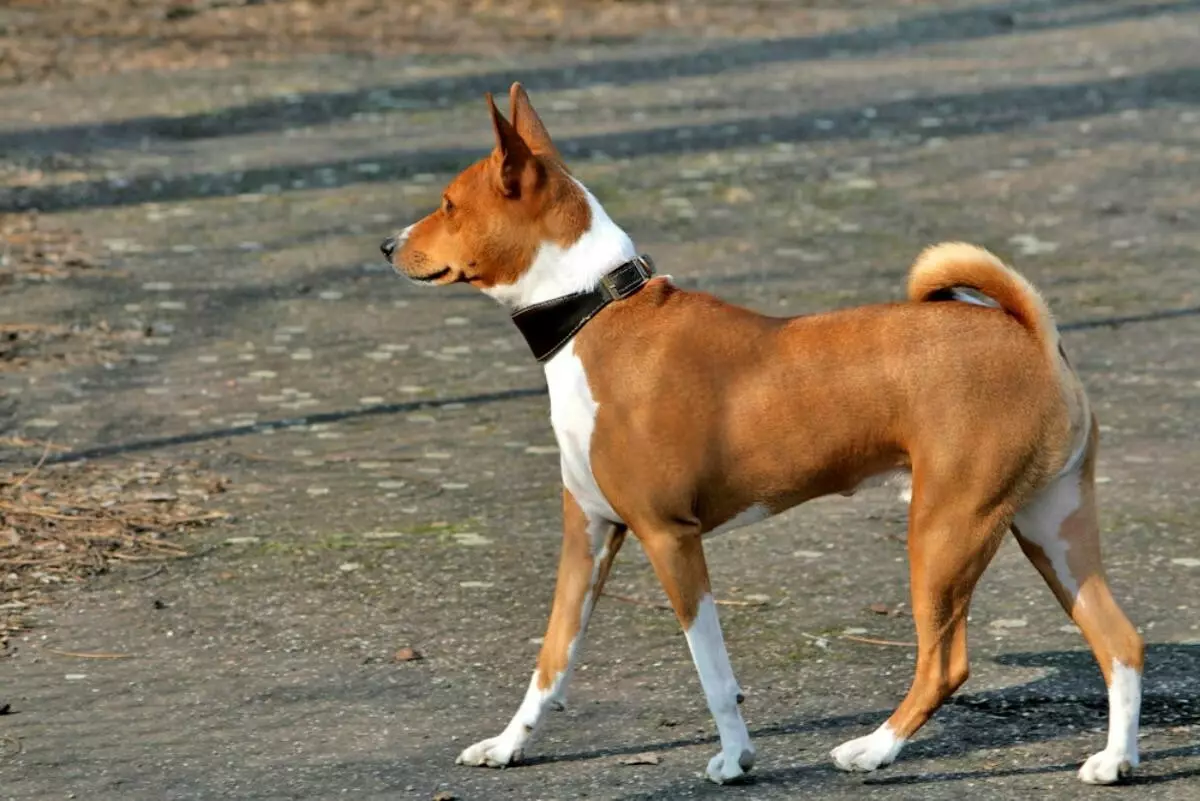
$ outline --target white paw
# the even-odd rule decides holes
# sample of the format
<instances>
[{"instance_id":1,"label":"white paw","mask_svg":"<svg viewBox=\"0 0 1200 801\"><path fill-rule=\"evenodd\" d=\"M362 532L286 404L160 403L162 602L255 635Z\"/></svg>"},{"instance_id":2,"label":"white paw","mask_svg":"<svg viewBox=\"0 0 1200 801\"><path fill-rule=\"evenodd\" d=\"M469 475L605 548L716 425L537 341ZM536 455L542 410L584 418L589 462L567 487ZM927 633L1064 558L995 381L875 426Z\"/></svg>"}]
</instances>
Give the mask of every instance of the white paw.
<instances>
[{"instance_id":1,"label":"white paw","mask_svg":"<svg viewBox=\"0 0 1200 801\"><path fill-rule=\"evenodd\" d=\"M522 752L511 739L503 735L483 740L463 750L456 760L457 764L498 768L506 767L520 760Z\"/></svg>"},{"instance_id":2,"label":"white paw","mask_svg":"<svg viewBox=\"0 0 1200 801\"><path fill-rule=\"evenodd\" d=\"M1113 784L1130 777L1139 760L1135 753L1132 757L1123 751L1106 749L1091 756L1084 764L1079 771L1079 777L1084 783L1098 785L1106 785Z\"/></svg>"},{"instance_id":3,"label":"white paw","mask_svg":"<svg viewBox=\"0 0 1200 801\"><path fill-rule=\"evenodd\" d=\"M861 771L868 772L890 764L896 758L904 741L895 737L885 725L869 735L851 740L838 746L829 753L838 768L847 771Z\"/></svg>"},{"instance_id":4,"label":"white paw","mask_svg":"<svg viewBox=\"0 0 1200 801\"><path fill-rule=\"evenodd\" d=\"M738 752L722 752L713 757L708 764L706 774L709 779L718 784L725 784L739 781L751 770L755 761L755 750L750 746L746 746Z\"/></svg>"}]
</instances>

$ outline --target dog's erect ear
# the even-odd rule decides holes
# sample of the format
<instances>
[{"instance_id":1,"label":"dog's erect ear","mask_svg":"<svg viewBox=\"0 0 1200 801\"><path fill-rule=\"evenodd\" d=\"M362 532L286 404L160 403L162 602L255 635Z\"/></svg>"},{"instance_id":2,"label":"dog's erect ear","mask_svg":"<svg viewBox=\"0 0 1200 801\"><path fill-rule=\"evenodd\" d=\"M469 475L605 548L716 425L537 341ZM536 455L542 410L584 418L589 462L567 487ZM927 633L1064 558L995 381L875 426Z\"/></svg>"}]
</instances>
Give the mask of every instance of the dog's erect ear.
<instances>
[{"instance_id":1,"label":"dog's erect ear","mask_svg":"<svg viewBox=\"0 0 1200 801\"><path fill-rule=\"evenodd\" d=\"M534 153L540 156L548 156L561 161L561 159L544 125L532 105L528 95L519 82L514 82L510 89L510 114L514 128Z\"/></svg>"},{"instance_id":2,"label":"dog's erect ear","mask_svg":"<svg viewBox=\"0 0 1200 801\"><path fill-rule=\"evenodd\" d=\"M511 123L503 117L496 106L491 94L487 92L486 96L496 137L496 146L492 157L498 177L498 184L505 195L511 197L519 197L527 175L532 171L536 172L539 167L531 150Z\"/></svg>"}]
</instances>

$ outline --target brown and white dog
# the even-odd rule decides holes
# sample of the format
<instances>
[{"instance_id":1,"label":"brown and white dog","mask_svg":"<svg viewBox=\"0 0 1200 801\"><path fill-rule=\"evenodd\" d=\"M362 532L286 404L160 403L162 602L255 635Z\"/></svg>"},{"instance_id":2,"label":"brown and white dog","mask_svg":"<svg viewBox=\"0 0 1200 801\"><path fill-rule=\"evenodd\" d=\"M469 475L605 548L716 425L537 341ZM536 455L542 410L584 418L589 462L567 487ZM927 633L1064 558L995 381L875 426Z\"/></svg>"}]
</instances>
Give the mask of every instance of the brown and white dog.
<instances>
[{"instance_id":1,"label":"brown and white dog","mask_svg":"<svg viewBox=\"0 0 1200 801\"><path fill-rule=\"evenodd\" d=\"M564 484L564 537L553 605L537 665L523 702L503 733L463 750L458 763L502 767L520 760L547 709L561 706L592 609L627 530L637 536L678 615L719 733L721 750L707 765L707 776L718 784L739 779L753 766L755 752L739 709L741 695L724 645L702 547L703 536L752 523L818 496L853 490L882 476L910 476L909 549L913 613L919 646L915 679L906 698L878 730L834 748L831 757L842 769L871 771L894 761L902 747L968 676L966 618L975 584L1009 530L1088 640L1109 689L1109 730L1106 748L1087 759L1079 774L1086 783L1113 784L1136 767L1143 650L1142 641L1109 592L1101 562L1094 489L1097 429L1080 382L1067 361L1049 310L1033 286L984 249L949 242L922 252L909 273L908 301L787 319L767 317L656 278L596 313L544 364ZM521 86L512 85L509 122L488 98L497 147L450 183L438 210L384 242L382 250L399 272L425 285L471 284L517 311L594 289L611 270L636 258L633 243L567 168Z\"/></svg>"}]
</instances>

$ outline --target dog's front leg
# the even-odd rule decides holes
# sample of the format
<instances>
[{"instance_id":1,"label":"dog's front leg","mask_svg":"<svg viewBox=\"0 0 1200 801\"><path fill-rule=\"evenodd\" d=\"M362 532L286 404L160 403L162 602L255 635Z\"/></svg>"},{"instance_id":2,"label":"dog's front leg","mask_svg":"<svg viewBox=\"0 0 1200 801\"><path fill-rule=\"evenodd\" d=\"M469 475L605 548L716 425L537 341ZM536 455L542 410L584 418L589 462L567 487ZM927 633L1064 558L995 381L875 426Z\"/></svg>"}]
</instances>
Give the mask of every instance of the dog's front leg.
<instances>
[{"instance_id":1,"label":"dog's front leg","mask_svg":"<svg viewBox=\"0 0 1200 801\"><path fill-rule=\"evenodd\" d=\"M597 518L589 518L570 494L564 491L564 533L553 606L537 664L522 704L506 728L499 736L483 740L465 749L457 759L458 764L503 767L518 762L548 709L563 707L567 685L575 665L591 612L626 533L625 526Z\"/></svg>"},{"instance_id":2,"label":"dog's front leg","mask_svg":"<svg viewBox=\"0 0 1200 801\"><path fill-rule=\"evenodd\" d=\"M739 709L742 696L730 664L712 595L699 532L634 528L684 629L709 707L720 735L721 751L708 762L706 774L711 781L721 784L740 780L754 766L755 752Z\"/></svg>"}]
</instances>

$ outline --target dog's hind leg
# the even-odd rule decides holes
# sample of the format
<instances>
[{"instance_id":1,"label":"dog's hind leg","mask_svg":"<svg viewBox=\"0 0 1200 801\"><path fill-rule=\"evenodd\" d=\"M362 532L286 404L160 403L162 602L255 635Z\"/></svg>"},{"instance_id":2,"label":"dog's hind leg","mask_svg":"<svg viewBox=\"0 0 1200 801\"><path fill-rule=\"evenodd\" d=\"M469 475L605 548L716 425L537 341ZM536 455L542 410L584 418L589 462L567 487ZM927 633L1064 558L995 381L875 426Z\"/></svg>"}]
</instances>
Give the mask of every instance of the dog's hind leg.
<instances>
[{"instance_id":1,"label":"dog's hind leg","mask_svg":"<svg viewBox=\"0 0 1200 801\"><path fill-rule=\"evenodd\" d=\"M1025 554L1039 571L1061 604L1080 628L1098 662L1109 691L1109 728L1106 749L1091 756L1080 769L1079 776L1085 783L1110 784L1128 776L1138 764L1138 735L1143 659L1143 642L1112 596L1101 563L1097 515L1094 491L1095 432L1082 468L1062 476L1045 488L1015 516L1012 527Z\"/></svg>"},{"instance_id":2,"label":"dog's hind leg","mask_svg":"<svg viewBox=\"0 0 1200 801\"><path fill-rule=\"evenodd\" d=\"M955 500L955 488L946 486L936 493L923 486L919 473L914 472L913 503L910 512L909 540L912 606L918 641L916 673L908 694L888 720L871 734L843 743L830 753L838 768L850 771L869 771L891 764L904 745L952 693L965 682L969 674L966 621L969 602L978 579L994 555L1002 539L1007 521L1000 510L977 511Z\"/></svg>"},{"instance_id":3,"label":"dog's hind leg","mask_svg":"<svg viewBox=\"0 0 1200 801\"><path fill-rule=\"evenodd\" d=\"M598 519L589 519L570 494L564 491L564 536L552 609L536 667L522 704L508 725L500 735L479 742L465 749L457 759L458 764L503 767L519 761L548 709L562 708L569 679L576 663L592 610L626 534L625 526Z\"/></svg>"},{"instance_id":4,"label":"dog's hind leg","mask_svg":"<svg viewBox=\"0 0 1200 801\"><path fill-rule=\"evenodd\" d=\"M681 530L667 526L660 529L634 525L634 529L682 625L712 715L715 721L721 741L721 752L709 761L706 772L709 779L720 784L738 781L751 769L754 763L755 753L739 709L741 693L730 664L711 591L699 530Z\"/></svg>"}]
</instances>

